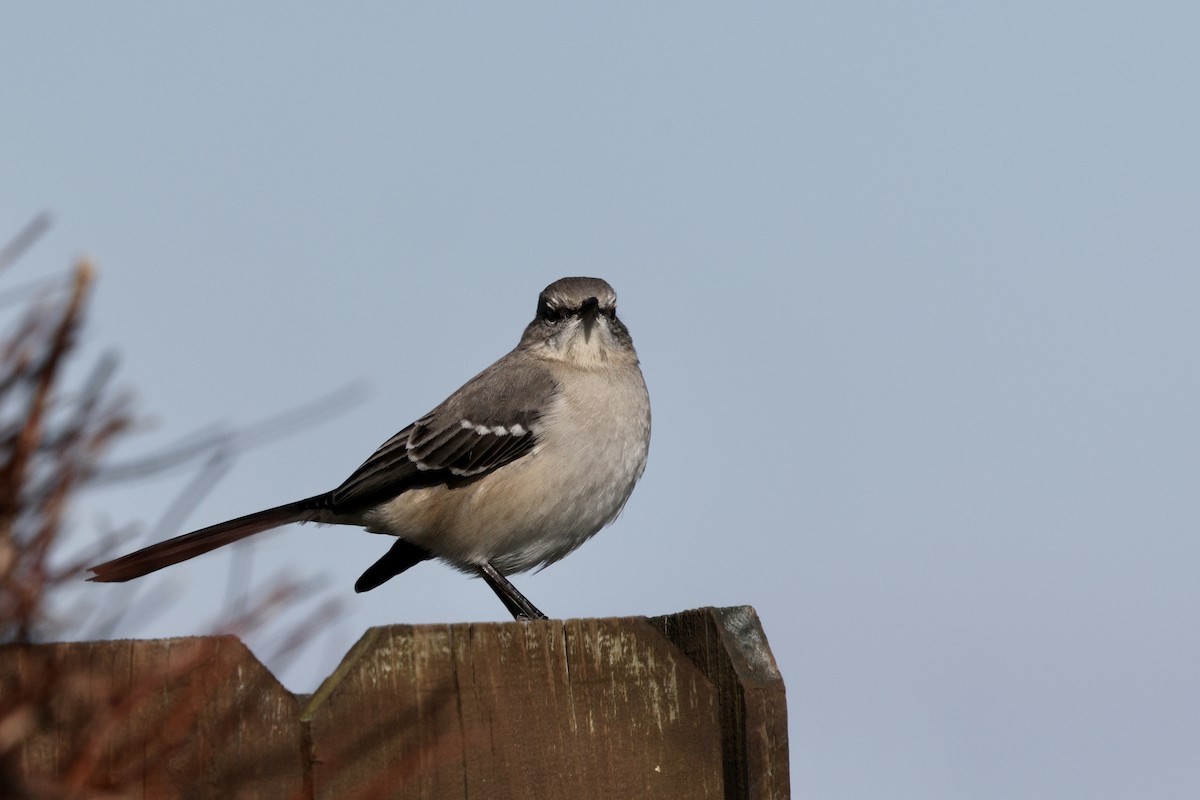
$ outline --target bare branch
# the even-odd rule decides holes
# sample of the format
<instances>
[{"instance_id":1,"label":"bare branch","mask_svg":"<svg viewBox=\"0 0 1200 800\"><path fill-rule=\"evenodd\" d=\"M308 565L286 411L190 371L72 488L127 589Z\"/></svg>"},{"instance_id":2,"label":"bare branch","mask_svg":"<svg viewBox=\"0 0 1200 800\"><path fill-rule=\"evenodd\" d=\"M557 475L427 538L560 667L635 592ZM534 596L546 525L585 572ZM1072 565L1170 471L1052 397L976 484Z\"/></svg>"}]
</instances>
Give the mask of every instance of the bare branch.
<instances>
[{"instance_id":1,"label":"bare branch","mask_svg":"<svg viewBox=\"0 0 1200 800\"><path fill-rule=\"evenodd\" d=\"M44 211L38 214L17 233L0 251L0 270L5 269L22 256L48 229L52 222L52 215Z\"/></svg>"}]
</instances>

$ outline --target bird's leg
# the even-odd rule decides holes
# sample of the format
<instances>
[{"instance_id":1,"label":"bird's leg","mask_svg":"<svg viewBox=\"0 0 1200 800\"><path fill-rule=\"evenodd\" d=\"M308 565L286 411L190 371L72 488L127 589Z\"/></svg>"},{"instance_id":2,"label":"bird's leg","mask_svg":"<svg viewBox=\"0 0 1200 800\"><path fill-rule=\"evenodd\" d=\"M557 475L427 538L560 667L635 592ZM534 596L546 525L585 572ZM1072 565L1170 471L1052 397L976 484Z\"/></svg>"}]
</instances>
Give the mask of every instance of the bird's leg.
<instances>
[{"instance_id":1,"label":"bird's leg","mask_svg":"<svg viewBox=\"0 0 1200 800\"><path fill-rule=\"evenodd\" d=\"M503 603L516 620L547 619L546 615L537 608L510 582L489 563L485 562L477 567L480 575Z\"/></svg>"}]
</instances>

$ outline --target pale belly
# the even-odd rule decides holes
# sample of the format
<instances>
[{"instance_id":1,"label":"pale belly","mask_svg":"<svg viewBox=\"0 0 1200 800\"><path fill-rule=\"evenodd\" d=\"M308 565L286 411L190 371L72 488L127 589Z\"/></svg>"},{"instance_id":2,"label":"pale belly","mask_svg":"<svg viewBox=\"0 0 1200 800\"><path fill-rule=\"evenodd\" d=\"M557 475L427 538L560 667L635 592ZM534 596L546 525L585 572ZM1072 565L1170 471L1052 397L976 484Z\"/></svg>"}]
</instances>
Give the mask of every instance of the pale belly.
<instances>
[{"instance_id":1,"label":"pale belly","mask_svg":"<svg viewBox=\"0 0 1200 800\"><path fill-rule=\"evenodd\" d=\"M544 436L532 453L474 482L454 488L439 486L409 491L364 515L371 530L403 537L465 571L486 561L506 575L553 563L573 551L620 514L644 468L647 456L650 419L644 392L608 401L603 408L590 407L586 383L576 397L565 397L546 415Z\"/></svg>"}]
</instances>

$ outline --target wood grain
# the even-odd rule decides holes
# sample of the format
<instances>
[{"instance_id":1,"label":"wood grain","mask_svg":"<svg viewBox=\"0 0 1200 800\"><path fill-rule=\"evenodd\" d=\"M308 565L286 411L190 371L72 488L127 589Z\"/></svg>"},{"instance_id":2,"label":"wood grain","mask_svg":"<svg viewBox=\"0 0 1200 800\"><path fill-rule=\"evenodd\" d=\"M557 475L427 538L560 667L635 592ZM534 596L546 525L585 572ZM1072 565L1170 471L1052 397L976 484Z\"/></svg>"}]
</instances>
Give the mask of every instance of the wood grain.
<instances>
[{"instance_id":1,"label":"wood grain","mask_svg":"<svg viewBox=\"0 0 1200 800\"><path fill-rule=\"evenodd\" d=\"M125 798L420 798L430 800L478 798L780 800L789 796L784 686L753 608L700 609L662 617L378 627L368 630L311 697L288 694L239 641L231 637L0 646L0 796L50 787L87 798L107 791Z\"/></svg>"},{"instance_id":2,"label":"wood grain","mask_svg":"<svg viewBox=\"0 0 1200 800\"><path fill-rule=\"evenodd\" d=\"M140 640L0 646L0 707L7 718L27 707L33 711L19 754L18 770L27 785L64 787L90 797L86 789L117 791L123 797L166 798L221 797L253 799L302 796L305 775L297 702L235 637Z\"/></svg>"}]
</instances>

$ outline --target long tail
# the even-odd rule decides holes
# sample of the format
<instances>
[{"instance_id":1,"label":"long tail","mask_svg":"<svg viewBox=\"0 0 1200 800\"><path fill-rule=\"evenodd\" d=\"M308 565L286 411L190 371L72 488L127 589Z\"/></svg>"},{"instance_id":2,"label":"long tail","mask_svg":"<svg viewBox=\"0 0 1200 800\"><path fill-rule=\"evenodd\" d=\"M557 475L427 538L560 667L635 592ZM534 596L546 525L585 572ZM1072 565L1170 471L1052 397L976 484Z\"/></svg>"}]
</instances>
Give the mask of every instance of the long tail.
<instances>
[{"instance_id":1,"label":"long tail","mask_svg":"<svg viewBox=\"0 0 1200 800\"><path fill-rule=\"evenodd\" d=\"M132 553L89 568L94 575L88 580L98 582L124 582L192 558L258 533L291 523L313 520L324 496L317 496L226 521L152 545Z\"/></svg>"}]
</instances>

